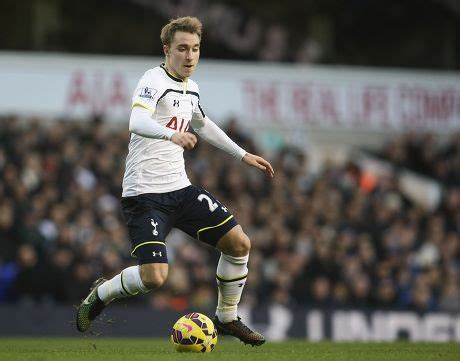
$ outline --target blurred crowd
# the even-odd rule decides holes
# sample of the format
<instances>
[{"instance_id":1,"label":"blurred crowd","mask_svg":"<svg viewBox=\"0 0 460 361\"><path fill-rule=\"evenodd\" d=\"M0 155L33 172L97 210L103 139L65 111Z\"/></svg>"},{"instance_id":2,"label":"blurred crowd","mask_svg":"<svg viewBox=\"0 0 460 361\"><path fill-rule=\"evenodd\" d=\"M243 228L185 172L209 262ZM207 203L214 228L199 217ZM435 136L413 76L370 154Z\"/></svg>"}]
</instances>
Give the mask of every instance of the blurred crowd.
<instances>
[{"instance_id":1,"label":"blurred crowd","mask_svg":"<svg viewBox=\"0 0 460 361\"><path fill-rule=\"evenodd\" d=\"M369 187L357 163L327 164L318 172L312 174L307 154L297 148L284 147L270 158L277 175L272 179L202 142L192 151L185 153L189 178L214 194L231 210L252 241L248 280L242 302L249 305L280 304L290 307L322 307L414 310L418 312L435 311L460 312L460 184L458 176L459 136L453 137L445 148L454 165L448 173L436 171L445 158L436 156L424 157L422 152L413 152L409 145L415 139L408 135L403 143L404 155L395 156L395 146L388 147L387 154L391 160L403 166L418 164L413 157L424 159L420 170L433 170L432 177L446 177L442 202L435 211L429 211L405 198L392 177L379 178ZM0 122L0 302L50 302L76 304L86 295L92 282L101 275L111 277L136 260L130 257L130 245L119 204L129 134L126 127L113 127L96 118L87 122L51 121L44 119L29 119L25 122L5 116ZM219 255L215 250L192 239L175 229L167 239L170 272L167 283L160 289L128 301L160 309L205 308L216 304L215 271ZM228 122L226 132L249 152L261 153L249 136L234 122ZM429 150L429 138L417 138L419 149Z\"/></svg>"},{"instance_id":2,"label":"blurred crowd","mask_svg":"<svg viewBox=\"0 0 460 361\"><path fill-rule=\"evenodd\" d=\"M384 158L391 161L394 165L403 167L424 175L436 180L447 186L460 186L460 133L454 135L445 143L431 133L413 134L404 134L393 139L383 148L379 155Z\"/></svg>"}]
</instances>

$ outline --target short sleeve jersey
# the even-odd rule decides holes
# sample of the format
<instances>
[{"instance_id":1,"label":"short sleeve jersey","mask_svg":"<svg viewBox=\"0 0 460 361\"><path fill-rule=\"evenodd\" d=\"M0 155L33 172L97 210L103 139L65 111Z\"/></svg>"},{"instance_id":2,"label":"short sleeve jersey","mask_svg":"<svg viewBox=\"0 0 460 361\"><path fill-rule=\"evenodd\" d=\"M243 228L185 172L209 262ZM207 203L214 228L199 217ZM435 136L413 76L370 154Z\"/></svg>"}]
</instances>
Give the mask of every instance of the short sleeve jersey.
<instances>
[{"instance_id":1,"label":"short sleeve jersey","mask_svg":"<svg viewBox=\"0 0 460 361\"><path fill-rule=\"evenodd\" d=\"M191 184L186 174L182 147L169 140L148 138L132 133L130 140L123 183L122 197L127 197L147 193L164 193L184 188ZM139 81L133 95L132 107L139 106L149 110L151 114L151 121L180 132L184 132L189 129L191 121L205 116L199 102L199 90L197 84L191 80L183 81L168 73L163 65L146 71Z\"/></svg>"}]
</instances>

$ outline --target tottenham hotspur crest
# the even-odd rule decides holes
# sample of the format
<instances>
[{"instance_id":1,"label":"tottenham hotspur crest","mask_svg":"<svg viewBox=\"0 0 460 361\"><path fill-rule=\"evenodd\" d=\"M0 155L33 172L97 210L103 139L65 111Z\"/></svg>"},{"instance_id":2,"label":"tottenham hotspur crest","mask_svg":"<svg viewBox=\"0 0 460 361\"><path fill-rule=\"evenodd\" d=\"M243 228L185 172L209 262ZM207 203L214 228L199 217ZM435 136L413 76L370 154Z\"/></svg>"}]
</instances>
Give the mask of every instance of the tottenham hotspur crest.
<instances>
[{"instance_id":1,"label":"tottenham hotspur crest","mask_svg":"<svg viewBox=\"0 0 460 361\"><path fill-rule=\"evenodd\" d=\"M151 224L154 228L152 232L154 236L157 236L158 234L158 232L156 228L158 224L158 222L155 222L154 219L151 219Z\"/></svg>"}]
</instances>

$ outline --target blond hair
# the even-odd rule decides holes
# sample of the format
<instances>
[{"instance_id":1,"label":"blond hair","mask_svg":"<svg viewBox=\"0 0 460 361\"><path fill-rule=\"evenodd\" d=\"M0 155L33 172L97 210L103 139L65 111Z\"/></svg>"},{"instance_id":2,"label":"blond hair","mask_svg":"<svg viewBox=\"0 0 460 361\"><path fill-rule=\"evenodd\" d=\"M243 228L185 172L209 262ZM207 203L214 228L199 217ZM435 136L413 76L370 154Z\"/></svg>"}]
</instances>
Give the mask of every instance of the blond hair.
<instances>
[{"instance_id":1,"label":"blond hair","mask_svg":"<svg viewBox=\"0 0 460 361\"><path fill-rule=\"evenodd\" d=\"M169 23L162 28L160 37L163 45L169 45L173 42L174 36L177 31L188 32L188 33L197 34L201 41L202 28L202 24L198 18L194 17L187 16L174 19L171 19Z\"/></svg>"}]
</instances>

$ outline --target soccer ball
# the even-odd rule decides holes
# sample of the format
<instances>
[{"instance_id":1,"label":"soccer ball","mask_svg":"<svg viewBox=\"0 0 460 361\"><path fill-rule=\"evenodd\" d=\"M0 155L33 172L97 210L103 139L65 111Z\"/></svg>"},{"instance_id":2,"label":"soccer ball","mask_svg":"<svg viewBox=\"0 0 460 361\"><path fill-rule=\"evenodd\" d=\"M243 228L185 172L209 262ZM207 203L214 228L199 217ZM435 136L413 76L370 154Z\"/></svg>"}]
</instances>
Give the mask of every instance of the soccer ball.
<instances>
[{"instance_id":1,"label":"soccer ball","mask_svg":"<svg viewBox=\"0 0 460 361\"><path fill-rule=\"evenodd\" d=\"M194 312L183 316L174 324L171 335L171 340L176 351L183 352L211 352L214 348L217 342L217 332L211 319L200 313Z\"/></svg>"}]
</instances>

